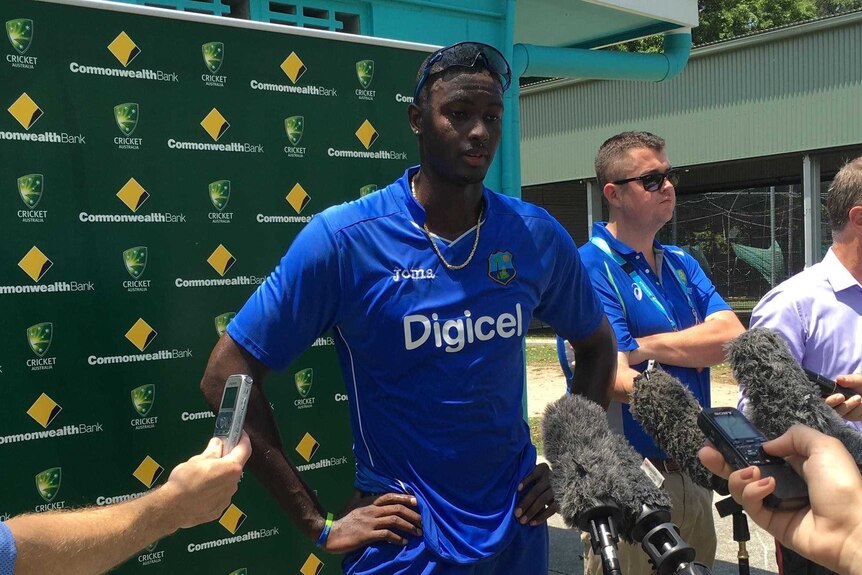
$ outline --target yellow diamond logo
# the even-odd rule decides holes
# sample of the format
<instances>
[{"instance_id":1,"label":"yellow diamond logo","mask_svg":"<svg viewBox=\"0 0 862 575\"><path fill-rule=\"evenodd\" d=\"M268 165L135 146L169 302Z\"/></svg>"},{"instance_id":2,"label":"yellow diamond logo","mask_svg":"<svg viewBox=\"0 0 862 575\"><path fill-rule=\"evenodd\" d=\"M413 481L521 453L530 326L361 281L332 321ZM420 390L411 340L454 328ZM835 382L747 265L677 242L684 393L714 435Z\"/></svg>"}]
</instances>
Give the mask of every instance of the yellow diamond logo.
<instances>
[{"instance_id":1,"label":"yellow diamond logo","mask_svg":"<svg viewBox=\"0 0 862 575\"><path fill-rule=\"evenodd\" d=\"M310 197L301 185L298 183L293 186L290 192L286 196L285 198L298 215L310 201Z\"/></svg>"},{"instance_id":2,"label":"yellow diamond logo","mask_svg":"<svg viewBox=\"0 0 862 575\"><path fill-rule=\"evenodd\" d=\"M26 413L46 429L62 409L56 402L43 392L36 401L31 406Z\"/></svg>"},{"instance_id":3,"label":"yellow diamond logo","mask_svg":"<svg viewBox=\"0 0 862 575\"><path fill-rule=\"evenodd\" d=\"M229 129L230 125L227 121L217 109L213 108L201 122L200 124L214 141L218 141L221 136Z\"/></svg>"},{"instance_id":4,"label":"yellow diamond logo","mask_svg":"<svg viewBox=\"0 0 862 575\"><path fill-rule=\"evenodd\" d=\"M246 518L246 514L239 509L236 505L231 504L225 511L219 521L222 526L232 534L235 534Z\"/></svg>"},{"instance_id":5,"label":"yellow diamond logo","mask_svg":"<svg viewBox=\"0 0 862 575\"><path fill-rule=\"evenodd\" d=\"M302 61L295 52L291 52L289 56L283 61L280 67L282 70L294 84L300 79L307 69Z\"/></svg>"},{"instance_id":6,"label":"yellow diamond logo","mask_svg":"<svg viewBox=\"0 0 862 575\"><path fill-rule=\"evenodd\" d=\"M318 575L321 571L324 565L324 563L315 555L312 552L308 557L303 565L300 570L301 575Z\"/></svg>"},{"instance_id":7,"label":"yellow diamond logo","mask_svg":"<svg viewBox=\"0 0 862 575\"><path fill-rule=\"evenodd\" d=\"M295 449L308 463L316 452L319 447L319 443L308 433L306 433L297 445Z\"/></svg>"},{"instance_id":8,"label":"yellow diamond logo","mask_svg":"<svg viewBox=\"0 0 862 575\"><path fill-rule=\"evenodd\" d=\"M157 332L143 319L139 318L131 328L127 332L125 336L139 351L143 352L145 349L153 340L157 336Z\"/></svg>"},{"instance_id":9,"label":"yellow diamond logo","mask_svg":"<svg viewBox=\"0 0 862 575\"><path fill-rule=\"evenodd\" d=\"M148 455L144 459L132 474L136 478L148 488L152 487L163 472L164 468Z\"/></svg>"},{"instance_id":10,"label":"yellow diamond logo","mask_svg":"<svg viewBox=\"0 0 862 575\"><path fill-rule=\"evenodd\" d=\"M38 283L45 274L51 267L53 263L45 254L34 245L23 258L17 264L33 281Z\"/></svg>"},{"instance_id":11,"label":"yellow diamond logo","mask_svg":"<svg viewBox=\"0 0 862 575\"><path fill-rule=\"evenodd\" d=\"M368 151L371 146L378 138L378 134L371 123L366 119L355 133L356 136Z\"/></svg>"},{"instance_id":12,"label":"yellow diamond logo","mask_svg":"<svg viewBox=\"0 0 862 575\"><path fill-rule=\"evenodd\" d=\"M130 178L124 186L120 189L116 195L132 212L136 212L140 207L150 196L148 192L133 178Z\"/></svg>"},{"instance_id":13,"label":"yellow diamond logo","mask_svg":"<svg viewBox=\"0 0 862 575\"><path fill-rule=\"evenodd\" d=\"M123 30L108 46L109 50L125 68L141 51L132 39Z\"/></svg>"},{"instance_id":14,"label":"yellow diamond logo","mask_svg":"<svg viewBox=\"0 0 862 575\"><path fill-rule=\"evenodd\" d=\"M25 130L29 130L36 121L43 115L43 111L39 107L25 91L19 97L7 110L19 123Z\"/></svg>"},{"instance_id":15,"label":"yellow diamond logo","mask_svg":"<svg viewBox=\"0 0 862 575\"><path fill-rule=\"evenodd\" d=\"M220 244L209 257L207 261L217 272L220 276L224 276L227 271L233 266L236 260L232 254L221 244Z\"/></svg>"}]
</instances>

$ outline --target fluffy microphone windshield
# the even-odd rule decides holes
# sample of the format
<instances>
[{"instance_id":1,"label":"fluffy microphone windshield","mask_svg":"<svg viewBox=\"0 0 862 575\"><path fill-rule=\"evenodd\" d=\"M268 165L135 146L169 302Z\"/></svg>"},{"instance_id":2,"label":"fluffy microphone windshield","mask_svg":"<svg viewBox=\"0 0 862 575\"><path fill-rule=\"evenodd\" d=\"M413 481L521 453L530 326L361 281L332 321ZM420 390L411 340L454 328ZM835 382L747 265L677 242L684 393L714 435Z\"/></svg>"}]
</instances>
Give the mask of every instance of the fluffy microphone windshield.
<instances>
[{"instance_id":1,"label":"fluffy microphone windshield","mask_svg":"<svg viewBox=\"0 0 862 575\"><path fill-rule=\"evenodd\" d=\"M695 483L707 489L725 490L719 487L720 480L700 464L697 454L698 450L706 444L706 438L696 422L702 407L689 390L677 379L662 370L649 371L649 378L643 374L635 378L633 389L630 399L630 409L633 417L667 454L675 460Z\"/></svg>"},{"instance_id":2,"label":"fluffy microphone windshield","mask_svg":"<svg viewBox=\"0 0 862 575\"><path fill-rule=\"evenodd\" d=\"M862 470L862 434L847 425L839 415L820 398L819 391L809 380L792 355L786 342L776 331L764 328L754 328L742 334L727 344L728 359L735 377L748 399L746 414L755 426L771 439L783 435L793 424L803 424L840 439Z\"/></svg>"},{"instance_id":3,"label":"fluffy microphone windshield","mask_svg":"<svg viewBox=\"0 0 862 575\"><path fill-rule=\"evenodd\" d=\"M670 509L670 502L664 491L655 487L640 468L642 459L622 436L610 431L604 411L599 405L578 395L568 394L546 407L543 423L543 434L545 455L553 467L552 487L566 524L575 527L581 514L610 501L617 503L623 514L622 524L618 526L621 537L628 542L632 542L632 530L644 505L657 509Z\"/></svg>"}]
</instances>

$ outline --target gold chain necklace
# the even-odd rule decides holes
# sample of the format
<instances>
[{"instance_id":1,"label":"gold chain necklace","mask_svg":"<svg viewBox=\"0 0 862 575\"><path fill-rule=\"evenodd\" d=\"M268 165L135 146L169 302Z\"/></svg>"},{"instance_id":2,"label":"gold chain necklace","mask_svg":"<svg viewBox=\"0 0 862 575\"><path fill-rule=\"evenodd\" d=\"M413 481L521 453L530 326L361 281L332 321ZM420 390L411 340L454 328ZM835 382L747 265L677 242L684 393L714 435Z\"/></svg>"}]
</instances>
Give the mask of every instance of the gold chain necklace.
<instances>
[{"instance_id":1,"label":"gold chain necklace","mask_svg":"<svg viewBox=\"0 0 862 575\"><path fill-rule=\"evenodd\" d=\"M480 231L482 223L482 216L484 212L484 202L483 202L476 225L476 233L471 251L466 260L461 265L454 265L449 263L445 258L437 246L425 222L422 227L430 243L433 250L446 269L451 270L459 270L464 268L470 263L474 256L478 245L480 235ZM415 189L415 176L410 181L411 192L415 200L418 202Z\"/></svg>"}]
</instances>

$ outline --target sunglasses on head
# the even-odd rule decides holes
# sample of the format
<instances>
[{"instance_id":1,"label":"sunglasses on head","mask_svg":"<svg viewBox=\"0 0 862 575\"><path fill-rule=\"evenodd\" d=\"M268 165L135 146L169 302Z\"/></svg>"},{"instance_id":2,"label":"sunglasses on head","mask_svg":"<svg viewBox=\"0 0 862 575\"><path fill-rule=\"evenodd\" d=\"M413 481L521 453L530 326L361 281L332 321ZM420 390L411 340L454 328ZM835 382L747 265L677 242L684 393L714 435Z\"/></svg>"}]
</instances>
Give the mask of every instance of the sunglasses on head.
<instances>
[{"instance_id":1,"label":"sunglasses on head","mask_svg":"<svg viewBox=\"0 0 862 575\"><path fill-rule=\"evenodd\" d=\"M670 182L672 186L677 187L679 180L679 170L671 169L664 173L653 173L635 177L614 181L610 183L620 185L635 181L640 181L645 190L649 192L655 192L661 189L665 178Z\"/></svg>"},{"instance_id":2,"label":"sunglasses on head","mask_svg":"<svg viewBox=\"0 0 862 575\"><path fill-rule=\"evenodd\" d=\"M511 70L504 56L496 49L486 44L474 42L463 42L437 50L432 54L423 70L414 92L414 102L418 99L419 93L431 75L440 73L452 67L474 68L479 62L481 67L499 76L504 91L509 87L511 80Z\"/></svg>"}]
</instances>

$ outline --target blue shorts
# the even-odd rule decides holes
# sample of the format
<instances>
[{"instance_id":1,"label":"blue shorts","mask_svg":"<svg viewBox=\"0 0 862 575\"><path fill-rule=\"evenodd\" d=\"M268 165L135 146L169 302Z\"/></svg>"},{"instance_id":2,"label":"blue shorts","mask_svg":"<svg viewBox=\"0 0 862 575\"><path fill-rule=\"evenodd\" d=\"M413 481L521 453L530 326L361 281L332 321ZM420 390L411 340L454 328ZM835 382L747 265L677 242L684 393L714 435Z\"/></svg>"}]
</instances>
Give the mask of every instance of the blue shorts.
<instances>
[{"instance_id":1,"label":"blue shorts","mask_svg":"<svg viewBox=\"0 0 862 575\"><path fill-rule=\"evenodd\" d=\"M446 562L427 550L424 539L416 537L408 537L408 542L406 546L395 545L384 542L375 544L346 555L342 562L343 572L347 575L529 575L546 575L548 571L548 532L547 523L535 527L519 526L517 534L509 545L494 557L476 563L463 565Z\"/></svg>"}]
</instances>

